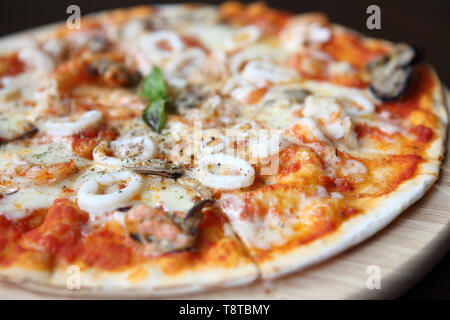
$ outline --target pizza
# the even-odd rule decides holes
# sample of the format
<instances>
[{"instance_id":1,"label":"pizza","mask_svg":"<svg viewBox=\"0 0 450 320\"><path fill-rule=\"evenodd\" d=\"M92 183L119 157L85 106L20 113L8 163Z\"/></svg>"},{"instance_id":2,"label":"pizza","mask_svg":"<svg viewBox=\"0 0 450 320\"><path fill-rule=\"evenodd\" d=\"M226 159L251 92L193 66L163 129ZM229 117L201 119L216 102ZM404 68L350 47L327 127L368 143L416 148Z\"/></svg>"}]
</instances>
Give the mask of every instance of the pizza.
<instances>
[{"instance_id":1,"label":"pizza","mask_svg":"<svg viewBox=\"0 0 450 320\"><path fill-rule=\"evenodd\" d=\"M425 61L421 50L411 45L369 38L331 22L323 13L292 14L270 8L261 3L247 4L227 2L219 6L185 4L135 7L92 14L81 19L80 29L57 24L25 35L16 35L0 41L0 277L32 289L51 293L105 296L163 296L240 285L292 273L329 258L357 244L378 232L424 194L438 178L448 122L442 86L434 70Z\"/></svg>"}]
</instances>

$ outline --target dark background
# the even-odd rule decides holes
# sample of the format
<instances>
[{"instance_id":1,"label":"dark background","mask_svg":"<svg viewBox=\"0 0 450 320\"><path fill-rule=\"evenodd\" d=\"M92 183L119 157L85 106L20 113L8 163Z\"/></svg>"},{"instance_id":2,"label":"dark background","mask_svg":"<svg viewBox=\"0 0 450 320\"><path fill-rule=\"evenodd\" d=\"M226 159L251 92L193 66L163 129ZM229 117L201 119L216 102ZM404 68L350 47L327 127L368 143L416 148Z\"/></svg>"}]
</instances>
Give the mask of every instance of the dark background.
<instances>
[{"instance_id":1,"label":"dark background","mask_svg":"<svg viewBox=\"0 0 450 320\"><path fill-rule=\"evenodd\" d=\"M317 11L322 11L328 14L332 21L352 28L373 37L379 37L398 42L402 41L417 45L425 48L428 60L435 66L441 78L445 84L450 85L450 0L425 0L419 1L395 0L373 1L361 0L301 0L293 1L280 0L276 1L266 1L270 6L294 12ZM19 31L54 22L65 20L68 16L66 10L69 5L74 4L80 6L82 14L113 8L124 7L145 3L175 3L183 1L148 1L90 0L0 0L0 37ZM450 253L421 281L401 297L405 299L450 299ZM368 30L366 26L366 9L370 4L375 4L381 7L381 30ZM197 2L220 3L220 1L195 1Z\"/></svg>"}]
</instances>

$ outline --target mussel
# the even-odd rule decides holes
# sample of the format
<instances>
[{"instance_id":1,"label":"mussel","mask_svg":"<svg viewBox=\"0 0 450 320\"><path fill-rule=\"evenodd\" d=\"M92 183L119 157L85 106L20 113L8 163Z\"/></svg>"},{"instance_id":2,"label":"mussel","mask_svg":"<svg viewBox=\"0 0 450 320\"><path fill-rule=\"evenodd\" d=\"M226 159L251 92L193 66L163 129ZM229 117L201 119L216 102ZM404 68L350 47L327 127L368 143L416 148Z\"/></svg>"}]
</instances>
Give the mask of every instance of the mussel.
<instances>
[{"instance_id":1,"label":"mussel","mask_svg":"<svg viewBox=\"0 0 450 320\"><path fill-rule=\"evenodd\" d=\"M210 97L214 94L208 89L205 86L193 84L189 84L179 92L177 92L174 103L177 110L186 110L196 108L198 107Z\"/></svg>"},{"instance_id":2,"label":"mussel","mask_svg":"<svg viewBox=\"0 0 450 320\"><path fill-rule=\"evenodd\" d=\"M420 60L422 55L419 49L405 44L400 44L395 46L391 53L377 58L368 63L367 68L370 75L371 81L369 88L372 94L379 99L386 102L396 100L404 95L410 86L414 71L414 65Z\"/></svg>"},{"instance_id":3,"label":"mussel","mask_svg":"<svg viewBox=\"0 0 450 320\"><path fill-rule=\"evenodd\" d=\"M193 236L196 235L198 226L201 221L203 217L202 210L206 207L213 204L213 200L209 199L205 199L198 202L191 208L183 219L183 221L181 225L182 229L185 233Z\"/></svg>"},{"instance_id":4,"label":"mussel","mask_svg":"<svg viewBox=\"0 0 450 320\"><path fill-rule=\"evenodd\" d=\"M124 211L127 211L126 221L127 229L132 239L143 245L151 252L155 252L159 253L183 250L187 250L193 247L197 236L198 226L203 218L202 209L213 204L213 199L212 192L194 179L183 176L185 168L173 165L172 163L159 159L151 159L144 162L141 166L131 167L127 168L145 175L156 175L175 180L180 184L185 186L195 191L198 195L200 199L191 209L186 212L166 212L159 208L151 208L145 205L140 205L131 208L127 207Z\"/></svg>"},{"instance_id":5,"label":"mussel","mask_svg":"<svg viewBox=\"0 0 450 320\"><path fill-rule=\"evenodd\" d=\"M310 95L313 94L309 91L304 89L298 88L293 88L287 88L283 93L285 97L292 99L297 103L303 103L306 98Z\"/></svg>"},{"instance_id":6,"label":"mussel","mask_svg":"<svg viewBox=\"0 0 450 320\"><path fill-rule=\"evenodd\" d=\"M142 174L147 175L156 175L172 179L176 179L182 176L184 171L183 167L176 166L166 161L158 159L151 159L146 161L140 166L126 166L127 169L130 169Z\"/></svg>"},{"instance_id":7,"label":"mussel","mask_svg":"<svg viewBox=\"0 0 450 320\"><path fill-rule=\"evenodd\" d=\"M165 212L159 208L151 208L145 205L139 205L131 209L127 214L125 220L126 226L131 238L142 245L144 245L150 252L157 253L171 252L190 249L194 246L198 232L198 226L203 218L202 209L213 204L213 200L207 199L197 202L187 213L179 212Z\"/></svg>"},{"instance_id":8,"label":"mussel","mask_svg":"<svg viewBox=\"0 0 450 320\"><path fill-rule=\"evenodd\" d=\"M110 45L110 43L107 37L105 36L100 35L96 35L89 39L87 43L87 47L90 51L95 52L99 52L106 51Z\"/></svg>"},{"instance_id":9,"label":"mussel","mask_svg":"<svg viewBox=\"0 0 450 320\"><path fill-rule=\"evenodd\" d=\"M87 72L92 76L97 76L102 78L104 82L111 86L115 86L132 87L137 85L140 81L142 77L138 71L132 71L127 68L123 63L111 61L105 58L102 58L97 61L93 62L87 66Z\"/></svg>"}]
</instances>

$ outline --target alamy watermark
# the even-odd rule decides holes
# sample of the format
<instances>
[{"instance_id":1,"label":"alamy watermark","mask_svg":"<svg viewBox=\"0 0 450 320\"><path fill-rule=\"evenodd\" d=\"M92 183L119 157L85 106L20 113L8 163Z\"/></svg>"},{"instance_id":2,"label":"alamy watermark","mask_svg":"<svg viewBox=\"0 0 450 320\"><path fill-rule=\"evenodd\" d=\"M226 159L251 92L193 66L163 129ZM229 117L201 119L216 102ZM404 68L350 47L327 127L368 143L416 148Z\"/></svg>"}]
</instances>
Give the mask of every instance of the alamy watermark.
<instances>
[{"instance_id":1,"label":"alamy watermark","mask_svg":"<svg viewBox=\"0 0 450 320\"><path fill-rule=\"evenodd\" d=\"M71 5L67 7L66 12L66 13L71 15L66 19L66 25L68 29L80 29L81 27L81 10L79 6L77 5Z\"/></svg>"},{"instance_id":2,"label":"alamy watermark","mask_svg":"<svg viewBox=\"0 0 450 320\"><path fill-rule=\"evenodd\" d=\"M369 290L375 290L373 289L380 290L381 288L381 270L379 266L375 265L371 265L367 267L366 271L369 276L368 277L366 281L366 285Z\"/></svg>"},{"instance_id":3,"label":"alamy watermark","mask_svg":"<svg viewBox=\"0 0 450 320\"><path fill-rule=\"evenodd\" d=\"M81 271L79 266L75 265L71 265L67 268L66 272L68 276L66 283L66 287L70 290L80 290L81 288Z\"/></svg>"},{"instance_id":4,"label":"alamy watermark","mask_svg":"<svg viewBox=\"0 0 450 320\"><path fill-rule=\"evenodd\" d=\"M377 30L381 29L381 10L379 6L377 5L371 5L367 7L366 13L371 15L367 18L366 23L366 25L369 30L372 30L377 29Z\"/></svg>"}]
</instances>

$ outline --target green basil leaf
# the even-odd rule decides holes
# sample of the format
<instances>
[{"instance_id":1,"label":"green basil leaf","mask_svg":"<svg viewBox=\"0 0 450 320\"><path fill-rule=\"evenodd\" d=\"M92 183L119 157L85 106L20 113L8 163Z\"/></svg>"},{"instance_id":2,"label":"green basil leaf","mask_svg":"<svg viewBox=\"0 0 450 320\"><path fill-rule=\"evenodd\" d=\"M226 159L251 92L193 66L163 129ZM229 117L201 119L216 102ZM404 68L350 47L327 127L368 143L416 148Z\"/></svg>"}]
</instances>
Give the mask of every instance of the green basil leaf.
<instances>
[{"instance_id":1,"label":"green basil leaf","mask_svg":"<svg viewBox=\"0 0 450 320\"><path fill-rule=\"evenodd\" d=\"M166 117L166 106L167 100L162 98L153 101L149 103L143 113L143 119L145 123L149 126L155 131L159 133L163 127L165 123Z\"/></svg>"},{"instance_id":2,"label":"green basil leaf","mask_svg":"<svg viewBox=\"0 0 450 320\"><path fill-rule=\"evenodd\" d=\"M141 95L151 101L167 97L168 92L167 87L165 83L163 75L161 71L158 67L153 67L152 72L147 76L143 80L141 87Z\"/></svg>"}]
</instances>

